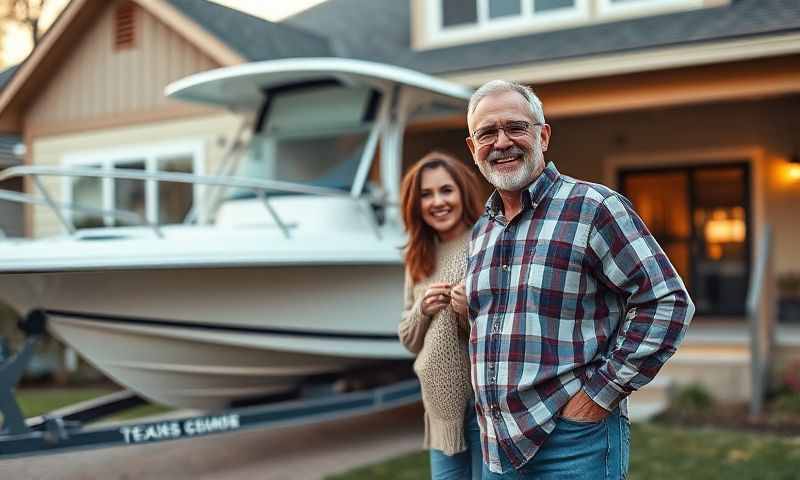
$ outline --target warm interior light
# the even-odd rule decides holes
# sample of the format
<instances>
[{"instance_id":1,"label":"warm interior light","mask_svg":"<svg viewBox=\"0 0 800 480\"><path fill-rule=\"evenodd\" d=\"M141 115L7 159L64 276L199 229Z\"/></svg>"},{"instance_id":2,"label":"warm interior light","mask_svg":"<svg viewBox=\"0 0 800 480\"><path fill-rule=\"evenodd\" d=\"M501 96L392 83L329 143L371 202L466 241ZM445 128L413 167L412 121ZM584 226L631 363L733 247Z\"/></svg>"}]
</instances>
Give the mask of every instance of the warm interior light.
<instances>
[{"instance_id":1,"label":"warm interior light","mask_svg":"<svg viewBox=\"0 0 800 480\"><path fill-rule=\"evenodd\" d=\"M791 180L800 180L800 163L793 162L789 164L788 175Z\"/></svg>"},{"instance_id":2,"label":"warm interior light","mask_svg":"<svg viewBox=\"0 0 800 480\"><path fill-rule=\"evenodd\" d=\"M710 218L706 223L704 231L706 242L711 244L734 243L740 243L744 242L746 235L746 226L744 220L744 210L740 207L729 209L715 209L712 213Z\"/></svg>"}]
</instances>

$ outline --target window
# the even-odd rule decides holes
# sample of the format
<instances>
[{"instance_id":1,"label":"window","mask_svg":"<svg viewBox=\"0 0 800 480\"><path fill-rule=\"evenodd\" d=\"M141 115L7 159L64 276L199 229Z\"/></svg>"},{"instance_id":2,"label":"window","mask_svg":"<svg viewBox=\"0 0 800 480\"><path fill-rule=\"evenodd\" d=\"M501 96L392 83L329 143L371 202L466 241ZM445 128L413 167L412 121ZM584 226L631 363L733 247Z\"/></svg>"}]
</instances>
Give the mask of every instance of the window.
<instances>
[{"instance_id":1,"label":"window","mask_svg":"<svg viewBox=\"0 0 800 480\"><path fill-rule=\"evenodd\" d=\"M751 234L749 227L749 166L745 162L716 165L646 170L626 170L621 172L622 191L628 197L683 279L696 305L699 315L744 315L750 269Z\"/></svg>"},{"instance_id":2,"label":"window","mask_svg":"<svg viewBox=\"0 0 800 480\"><path fill-rule=\"evenodd\" d=\"M489 7L489 19L511 16L517 16L521 14L521 2L518 0L490 0Z\"/></svg>"},{"instance_id":3,"label":"window","mask_svg":"<svg viewBox=\"0 0 800 480\"><path fill-rule=\"evenodd\" d=\"M200 195L202 187L182 183L87 177L68 177L63 180L64 201L78 206L106 210L122 210L135 213L149 222L165 225L182 223ZM178 144L148 147L134 147L121 150L66 155L63 164L86 168L133 170L143 172L201 173L204 156L203 142L191 142ZM77 228L115 227L137 225L133 219L116 217L112 215L103 216L92 212L67 211L66 215Z\"/></svg>"},{"instance_id":4,"label":"window","mask_svg":"<svg viewBox=\"0 0 800 480\"><path fill-rule=\"evenodd\" d=\"M237 175L252 178L270 179L349 191L353 189L356 182L356 174L364 156L375 118L379 95L371 88L334 85L304 87L272 92L266 117L255 133ZM230 189L230 198L247 198L255 195L250 189ZM315 107L317 113L311 117L307 113Z\"/></svg>"},{"instance_id":5,"label":"window","mask_svg":"<svg viewBox=\"0 0 800 480\"><path fill-rule=\"evenodd\" d=\"M442 25L448 27L459 25L470 24L476 23L478 18L477 5L475 1L451 0L442 0Z\"/></svg>"},{"instance_id":6,"label":"window","mask_svg":"<svg viewBox=\"0 0 800 480\"><path fill-rule=\"evenodd\" d=\"M732 0L650 0L426 0L418 2L423 10L425 22L421 24L423 31L415 36L415 48L438 48L467 43L478 43L498 38L517 36L536 32L585 26L592 23L610 22L633 17L656 15L726 4Z\"/></svg>"},{"instance_id":7,"label":"window","mask_svg":"<svg viewBox=\"0 0 800 480\"><path fill-rule=\"evenodd\" d=\"M492 37L507 36L534 31L567 27L588 19L590 0L434 0L425 3L427 10L428 29L433 46L467 42L478 42Z\"/></svg>"}]
</instances>

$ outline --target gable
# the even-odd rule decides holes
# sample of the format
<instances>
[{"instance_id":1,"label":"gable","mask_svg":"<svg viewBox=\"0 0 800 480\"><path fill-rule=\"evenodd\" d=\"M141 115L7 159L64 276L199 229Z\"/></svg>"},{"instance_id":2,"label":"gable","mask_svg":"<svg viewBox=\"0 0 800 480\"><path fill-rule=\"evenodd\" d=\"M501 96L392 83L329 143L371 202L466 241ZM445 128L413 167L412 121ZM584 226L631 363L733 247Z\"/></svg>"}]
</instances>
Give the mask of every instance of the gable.
<instances>
[{"instance_id":1,"label":"gable","mask_svg":"<svg viewBox=\"0 0 800 480\"><path fill-rule=\"evenodd\" d=\"M23 111L26 129L51 130L67 126L77 126L90 123L101 127L104 120L118 120L132 115L194 108L166 99L163 94L164 87L170 82L194 73L220 67L218 63L144 8L134 5L133 43L130 48L115 47L115 24L117 8L122 2L109 2L97 18L72 45L71 49L62 63L40 87L40 91Z\"/></svg>"}]
</instances>

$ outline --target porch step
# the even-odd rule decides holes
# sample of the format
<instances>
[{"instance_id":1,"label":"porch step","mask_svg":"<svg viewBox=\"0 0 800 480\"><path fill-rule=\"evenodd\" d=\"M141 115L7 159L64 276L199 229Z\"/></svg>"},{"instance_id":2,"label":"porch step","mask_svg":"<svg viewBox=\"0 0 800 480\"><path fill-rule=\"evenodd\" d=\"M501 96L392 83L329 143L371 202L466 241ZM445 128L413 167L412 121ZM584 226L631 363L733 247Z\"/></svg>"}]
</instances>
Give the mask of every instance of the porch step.
<instances>
[{"instance_id":1,"label":"porch step","mask_svg":"<svg viewBox=\"0 0 800 480\"><path fill-rule=\"evenodd\" d=\"M669 406L670 394L673 382L669 376L660 375L641 389L632 393L629 398L628 405L628 409L629 419L634 422L645 421L666 410Z\"/></svg>"}]
</instances>

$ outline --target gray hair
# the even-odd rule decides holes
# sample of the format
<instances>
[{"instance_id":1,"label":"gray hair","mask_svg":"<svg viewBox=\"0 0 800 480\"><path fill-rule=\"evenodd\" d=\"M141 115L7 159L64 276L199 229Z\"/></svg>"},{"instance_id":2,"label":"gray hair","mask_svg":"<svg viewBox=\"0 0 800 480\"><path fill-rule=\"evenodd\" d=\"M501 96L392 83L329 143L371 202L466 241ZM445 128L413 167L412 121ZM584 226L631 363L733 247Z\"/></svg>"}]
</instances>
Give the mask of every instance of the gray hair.
<instances>
[{"instance_id":1,"label":"gray hair","mask_svg":"<svg viewBox=\"0 0 800 480\"><path fill-rule=\"evenodd\" d=\"M500 80L492 80L479 87L473 94L470 99L468 107L468 118L472 115L477 107L478 103L486 97L494 94L508 92L517 92L525 98L529 106L533 119L539 123L545 123L545 119L541 100L536 95L530 87L512 81Z\"/></svg>"}]
</instances>

